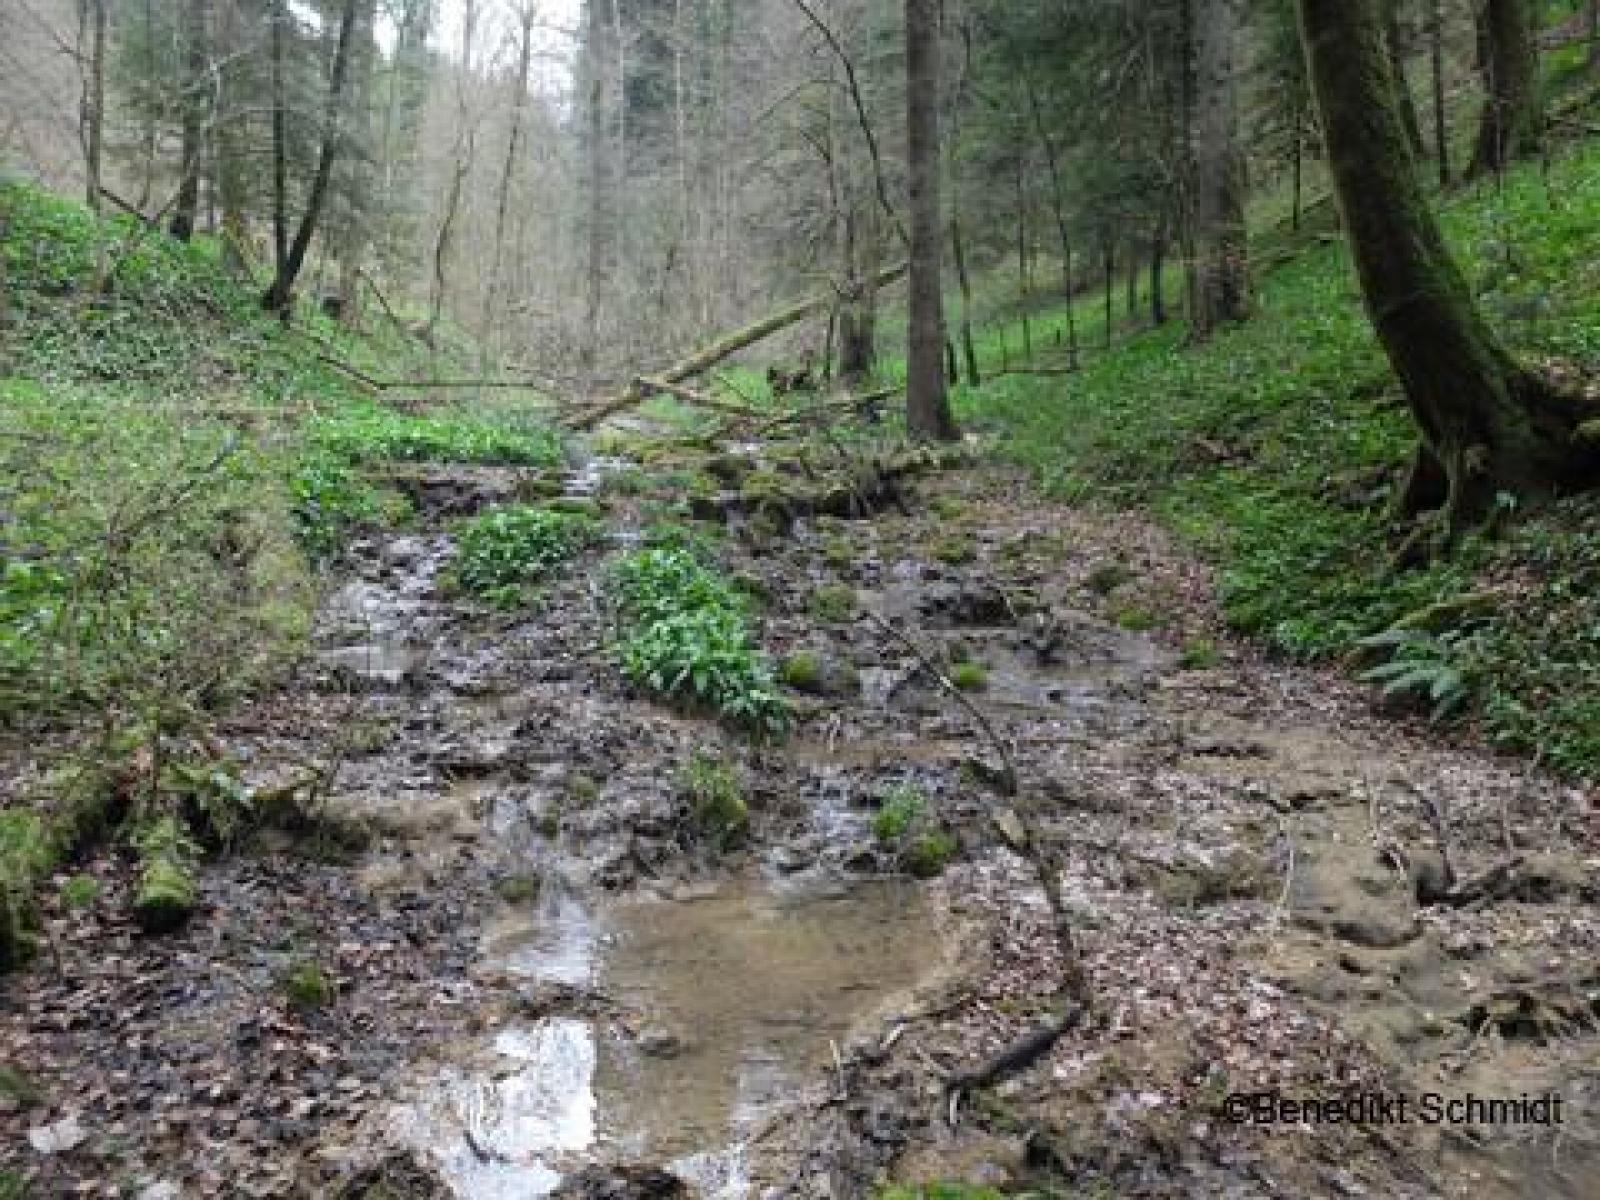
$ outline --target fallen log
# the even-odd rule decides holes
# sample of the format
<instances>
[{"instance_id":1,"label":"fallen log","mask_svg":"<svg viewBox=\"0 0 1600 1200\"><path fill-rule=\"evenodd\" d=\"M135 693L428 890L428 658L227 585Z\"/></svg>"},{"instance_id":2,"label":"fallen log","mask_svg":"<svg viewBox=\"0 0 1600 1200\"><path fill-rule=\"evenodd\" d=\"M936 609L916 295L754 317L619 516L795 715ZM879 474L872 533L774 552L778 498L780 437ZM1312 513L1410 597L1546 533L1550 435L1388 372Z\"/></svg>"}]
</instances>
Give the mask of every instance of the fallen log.
<instances>
[{"instance_id":1,"label":"fallen log","mask_svg":"<svg viewBox=\"0 0 1600 1200\"><path fill-rule=\"evenodd\" d=\"M659 385L679 385L705 372L728 357L831 307L836 297L830 292L800 301L726 336L662 371L643 377ZM637 377L624 392L588 410L574 413L568 423L573 429L589 429L603 420L641 402L651 394L640 389ZM879 272L875 285L883 287L901 278L908 271L908 264L903 262Z\"/></svg>"}]
</instances>

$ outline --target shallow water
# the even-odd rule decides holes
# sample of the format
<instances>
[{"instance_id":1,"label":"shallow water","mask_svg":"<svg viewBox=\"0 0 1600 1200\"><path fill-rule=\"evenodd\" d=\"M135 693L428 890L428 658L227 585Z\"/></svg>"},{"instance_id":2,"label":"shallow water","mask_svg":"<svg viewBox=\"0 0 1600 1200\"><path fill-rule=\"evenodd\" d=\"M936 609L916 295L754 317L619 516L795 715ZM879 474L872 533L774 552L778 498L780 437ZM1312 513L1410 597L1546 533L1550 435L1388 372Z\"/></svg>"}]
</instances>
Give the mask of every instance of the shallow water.
<instances>
[{"instance_id":1,"label":"shallow water","mask_svg":"<svg viewBox=\"0 0 1600 1200\"><path fill-rule=\"evenodd\" d=\"M914 884L898 881L777 886L750 879L686 899L632 900L589 911L573 888L549 886L536 913L492 927L486 939L486 956L516 974L592 988L615 1006L616 1018L593 1022L558 1017L501 1030L486 1043L461 1048L397 1116L404 1139L431 1154L460 1196L481 1200L548 1195L564 1171L594 1160L667 1163L709 1195L731 1197L745 1194L742 1141L759 1121L820 1080L851 1028L932 971L942 959L928 911Z\"/></svg>"}]
</instances>

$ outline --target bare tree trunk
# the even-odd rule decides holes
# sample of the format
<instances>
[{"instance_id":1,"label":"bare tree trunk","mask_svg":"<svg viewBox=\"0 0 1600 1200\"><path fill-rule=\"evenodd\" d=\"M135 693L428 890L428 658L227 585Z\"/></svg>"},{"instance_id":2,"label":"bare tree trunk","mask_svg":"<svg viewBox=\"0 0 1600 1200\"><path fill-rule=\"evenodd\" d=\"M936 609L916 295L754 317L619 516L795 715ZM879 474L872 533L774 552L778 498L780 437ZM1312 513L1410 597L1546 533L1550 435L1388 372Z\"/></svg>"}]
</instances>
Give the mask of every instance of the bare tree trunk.
<instances>
[{"instance_id":1,"label":"bare tree trunk","mask_svg":"<svg viewBox=\"0 0 1600 1200\"><path fill-rule=\"evenodd\" d=\"M1015 185L1016 195L1015 237L1018 271L1018 292L1022 327L1024 360L1032 360L1033 346L1031 326L1031 289L1028 265L1028 240L1026 166L1026 154L1019 152L1016 167Z\"/></svg>"},{"instance_id":2,"label":"bare tree trunk","mask_svg":"<svg viewBox=\"0 0 1600 1200\"><path fill-rule=\"evenodd\" d=\"M96 215L102 211L104 117L105 107L105 64L107 19L106 0L79 0L79 45L87 44L87 66L83 68L80 104L80 133L85 162L86 204Z\"/></svg>"},{"instance_id":3,"label":"bare tree trunk","mask_svg":"<svg viewBox=\"0 0 1600 1200\"><path fill-rule=\"evenodd\" d=\"M1062 256L1063 278L1063 293L1066 304L1066 325L1069 367L1075 370L1079 364L1079 346L1074 306L1075 296L1073 272L1073 244L1066 209L1066 201L1056 146L1043 119L1034 84L1031 75L1024 79L1031 113L1045 154L1050 177L1052 209L1057 229Z\"/></svg>"},{"instance_id":4,"label":"bare tree trunk","mask_svg":"<svg viewBox=\"0 0 1600 1200\"><path fill-rule=\"evenodd\" d=\"M1423 193L1398 110L1393 78L1385 63L1380 0L1299 0L1300 18L1337 196L1370 316L1420 428L1423 444L1406 498L1411 509L1442 508L1446 527L1453 534L1488 515L1498 494L1538 496L1600 484L1600 446L1575 434L1582 421L1595 415L1596 405L1561 395L1515 362L1482 318Z\"/></svg>"},{"instance_id":5,"label":"bare tree trunk","mask_svg":"<svg viewBox=\"0 0 1600 1200\"><path fill-rule=\"evenodd\" d=\"M940 0L905 0L908 171L911 243L907 372L907 425L912 435L937 440L953 440L958 434L949 406L941 353L945 341L941 280L939 107L940 103Z\"/></svg>"},{"instance_id":6,"label":"bare tree trunk","mask_svg":"<svg viewBox=\"0 0 1600 1200\"><path fill-rule=\"evenodd\" d=\"M1479 15L1480 68L1484 76L1485 100L1469 175L1501 171L1514 159L1534 157L1542 150L1544 111L1533 12L1530 0L1485 0Z\"/></svg>"},{"instance_id":7,"label":"bare tree trunk","mask_svg":"<svg viewBox=\"0 0 1600 1200\"><path fill-rule=\"evenodd\" d=\"M206 16L207 0L186 0L183 39L186 76L182 90L181 155L181 178L169 228L170 235L180 242L189 242L195 228L199 200L204 109L207 92L208 60L206 40Z\"/></svg>"},{"instance_id":8,"label":"bare tree trunk","mask_svg":"<svg viewBox=\"0 0 1600 1200\"><path fill-rule=\"evenodd\" d=\"M610 47L611 28L605 13L605 0L588 0L584 66L587 72L587 106L588 210L586 291L581 357L584 368L592 371L599 360L599 350L612 265L614 192L610 174L611 158L608 138L610 93L606 85L614 57Z\"/></svg>"},{"instance_id":9,"label":"bare tree trunk","mask_svg":"<svg viewBox=\"0 0 1600 1200\"><path fill-rule=\"evenodd\" d=\"M968 96L972 66L972 32L970 18L963 12L960 28L963 53L952 108L952 127L949 140L950 233L953 261L956 271L961 302L959 329L961 356L968 385L975 388L981 386L981 374L974 340L972 316L972 291L967 259L963 221L961 177L959 155L962 142L962 125Z\"/></svg>"},{"instance_id":10,"label":"bare tree trunk","mask_svg":"<svg viewBox=\"0 0 1600 1200\"><path fill-rule=\"evenodd\" d=\"M1250 287L1244 206L1246 189L1244 157L1238 141L1237 121L1236 0L1195 0L1195 43L1197 98L1192 154L1195 180L1195 237L1192 336L1204 341L1222 324L1247 318L1250 305Z\"/></svg>"},{"instance_id":11,"label":"bare tree trunk","mask_svg":"<svg viewBox=\"0 0 1600 1200\"><path fill-rule=\"evenodd\" d=\"M487 345L494 346L497 328L499 295L501 290L505 240L511 195L526 112L533 51L533 30L538 8L526 0L518 11L518 59L505 158L498 188L490 274L484 302L481 333Z\"/></svg>"},{"instance_id":12,"label":"bare tree trunk","mask_svg":"<svg viewBox=\"0 0 1600 1200\"><path fill-rule=\"evenodd\" d=\"M1151 243L1149 284L1150 290L1150 307L1152 324L1158 327L1165 324L1167 316L1164 288L1165 256L1167 237L1167 215L1163 211L1156 224Z\"/></svg>"},{"instance_id":13,"label":"bare tree trunk","mask_svg":"<svg viewBox=\"0 0 1600 1200\"><path fill-rule=\"evenodd\" d=\"M241 123L243 116L237 75L238 67L237 55L241 54L238 0L218 0L216 43L219 60L218 98L215 136L218 190L221 207L221 258L224 269L234 278L245 278L249 273L244 251L248 240L246 221L248 190Z\"/></svg>"},{"instance_id":14,"label":"bare tree trunk","mask_svg":"<svg viewBox=\"0 0 1600 1200\"><path fill-rule=\"evenodd\" d=\"M1405 69L1404 36L1400 21L1400 7L1403 0L1386 0L1385 15L1385 43L1391 71L1396 81L1399 110L1407 141L1413 152L1419 156L1424 152L1419 119Z\"/></svg>"},{"instance_id":15,"label":"bare tree trunk","mask_svg":"<svg viewBox=\"0 0 1600 1200\"><path fill-rule=\"evenodd\" d=\"M377 49L375 37L376 0L358 0L359 9L355 34L355 84L351 100L359 152L348 157L347 219L336 249L338 271L337 306L338 320L347 327L358 328L361 322L360 279L371 236L374 184L371 166L373 134L371 117Z\"/></svg>"},{"instance_id":16,"label":"bare tree trunk","mask_svg":"<svg viewBox=\"0 0 1600 1200\"><path fill-rule=\"evenodd\" d=\"M1107 232L1102 243L1103 309L1103 349L1109 351L1113 343L1114 308L1115 254L1115 238Z\"/></svg>"},{"instance_id":17,"label":"bare tree trunk","mask_svg":"<svg viewBox=\"0 0 1600 1200\"><path fill-rule=\"evenodd\" d=\"M1451 161L1446 94L1444 43L1445 17L1443 0L1432 0L1430 18L1430 55L1435 153L1437 157L1439 183L1441 187L1448 187L1451 180Z\"/></svg>"},{"instance_id":18,"label":"bare tree trunk","mask_svg":"<svg viewBox=\"0 0 1600 1200\"><path fill-rule=\"evenodd\" d=\"M341 142L341 110L348 70L356 13L360 0L345 0L331 72L322 141L310 191L292 244L280 262L273 281L262 299L263 307L287 319L292 307L293 290L321 216L334 162ZM284 120L281 103L281 41L273 46L279 69L275 72L279 93L275 98L275 122ZM278 181L279 204L282 199L282 177ZM278 232L280 247L284 228L281 222ZM284 170L281 155L276 169ZM276 15L284 15L281 2ZM276 149L280 156L283 148L281 142Z\"/></svg>"},{"instance_id":19,"label":"bare tree trunk","mask_svg":"<svg viewBox=\"0 0 1600 1200\"><path fill-rule=\"evenodd\" d=\"M270 31L271 127L273 178L273 210L274 280L288 277L289 247L287 177L287 104L285 72L285 24L289 18L285 0L273 0L269 11ZM279 300L269 294L269 298L276 304ZM286 298L282 303L286 312Z\"/></svg>"},{"instance_id":20,"label":"bare tree trunk","mask_svg":"<svg viewBox=\"0 0 1600 1200\"><path fill-rule=\"evenodd\" d=\"M432 255L432 278L429 297L429 314L424 333L425 340L432 346L442 316L449 289L448 275L465 182L471 170L475 149L476 129L468 103L468 88L472 75L478 11L476 0L466 0L462 15L461 54L457 70L457 127L453 155L453 168L444 208L435 237Z\"/></svg>"}]
</instances>

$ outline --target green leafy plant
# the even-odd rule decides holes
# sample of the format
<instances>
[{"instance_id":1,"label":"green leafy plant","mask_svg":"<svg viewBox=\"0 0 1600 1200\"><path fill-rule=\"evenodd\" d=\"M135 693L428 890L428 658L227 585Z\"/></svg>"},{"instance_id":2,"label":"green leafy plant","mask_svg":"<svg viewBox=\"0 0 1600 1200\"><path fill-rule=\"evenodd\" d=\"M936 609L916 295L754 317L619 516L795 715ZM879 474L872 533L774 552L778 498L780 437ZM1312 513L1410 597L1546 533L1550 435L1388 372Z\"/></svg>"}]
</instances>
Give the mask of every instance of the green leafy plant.
<instances>
[{"instance_id":1,"label":"green leafy plant","mask_svg":"<svg viewBox=\"0 0 1600 1200\"><path fill-rule=\"evenodd\" d=\"M719 850L725 850L742 841L749 831L749 810L737 775L731 766L718 757L704 751L696 751L679 774L679 788L689 803L691 820L698 834Z\"/></svg>"},{"instance_id":2,"label":"green leafy plant","mask_svg":"<svg viewBox=\"0 0 1600 1200\"><path fill-rule=\"evenodd\" d=\"M622 559L614 573L624 634L618 653L627 678L671 699L716 711L736 722L764 734L780 734L788 728L788 708L774 680L771 666L751 643L746 596L725 577L711 570L691 548L663 543Z\"/></svg>"},{"instance_id":3,"label":"green leafy plant","mask_svg":"<svg viewBox=\"0 0 1600 1200\"><path fill-rule=\"evenodd\" d=\"M873 819L873 834L881 844L893 849L902 869L919 878L931 878L941 874L958 848L954 837L935 821L927 796L918 788L909 784L896 787L884 800Z\"/></svg>"},{"instance_id":4,"label":"green leafy plant","mask_svg":"<svg viewBox=\"0 0 1600 1200\"><path fill-rule=\"evenodd\" d=\"M922 820L927 811L927 798L921 790L911 785L901 785L889 793L873 818L873 834L880 842L891 845L897 845L905 839L913 826Z\"/></svg>"},{"instance_id":5,"label":"green leafy plant","mask_svg":"<svg viewBox=\"0 0 1600 1200\"><path fill-rule=\"evenodd\" d=\"M1473 661L1478 642L1472 634L1460 631L1435 633L1419 629L1395 628L1359 640L1357 645L1365 649L1382 650L1391 655L1389 660L1361 673L1362 680L1380 684L1383 697L1413 696L1430 704L1432 718L1437 721L1460 709L1472 696Z\"/></svg>"},{"instance_id":6,"label":"green leafy plant","mask_svg":"<svg viewBox=\"0 0 1600 1200\"><path fill-rule=\"evenodd\" d=\"M574 556L595 538L598 526L587 516L550 509L517 506L492 510L474 519L460 533L452 578L464 589L500 607L513 607L522 599L526 586L545 577L557 566Z\"/></svg>"}]
</instances>

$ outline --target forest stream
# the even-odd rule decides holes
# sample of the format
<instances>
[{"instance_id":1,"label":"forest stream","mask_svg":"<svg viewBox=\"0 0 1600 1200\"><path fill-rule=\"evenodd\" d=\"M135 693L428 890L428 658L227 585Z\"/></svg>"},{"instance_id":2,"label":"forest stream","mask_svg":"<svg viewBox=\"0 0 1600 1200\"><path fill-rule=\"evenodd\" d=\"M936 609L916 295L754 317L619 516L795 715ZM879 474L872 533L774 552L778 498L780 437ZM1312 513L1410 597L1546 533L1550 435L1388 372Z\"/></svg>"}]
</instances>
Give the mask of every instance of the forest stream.
<instances>
[{"instance_id":1,"label":"forest stream","mask_svg":"<svg viewBox=\"0 0 1600 1200\"><path fill-rule=\"evenodd\" d=\"M741 529L737 491L723 497L731 564L765 596L764 644L775 655L806 647L820 663L787 742L765 745L637 695L609 659L604 563L640 535L628 497L612 496L608 540L553 582L530 612L492 613L441 586L455 518L514 496L527 480L493 468L427 468L408 480L425 522L356 544L318 622L319 654L296 690L239 718L223 734L255 789L334 760L323 804L328 830L361 826L372 840L349 849L229 857L205 875L202 914L170 944L56 938L57 970L24 976L4 1023L42 1048L48 1070L80 1080L82 1106L141 1146L137 1194L564 1196L858 1196L888 1173L1015 1185L1043 1167L1142 1195L1512 1196L1532 1176L1545 1196L1591 1197L1596 1170L1596 884L1593 822L1578 791L1377 720L1353 688L1231 648L1214 664L1184 667L1170 648L1101 615L1112 587L1165 596L1204 622L1208 581L1146 524L1015 502L1023 480L990 467L954 466L915 481L922 503L856 520L800 519L772 538ZM987 680L969 701L1009 744L1024 793L1041 794L1099 1012L1036 1065L954 1113L943 1082L1026 1033L1053 992L1060 959L1011 800L994 787L995 745L927 668L931 656L986 664ZM1507 1090L1564 1097L1561 1129L1319 1128L1314 1137L1220 1119L1224 1094ZM736 762L751 806L748 845L718 853L687 841L675 775L699 751ZM872 828L887 793L910 785L933 797L957 853L942 873L915 880ZM1518 849L1510 881L1471 904L1421 904L1431 837L1424 795L1448 807L1456 867L1467 877ZM333 1002L313 1010L262 1003L288 968L307 958L326 964ZM819 620L807 599L828 584L852 588L853 609ZM607 465L567 473L569 496L593 495ZM960 511L964 553L934 553L951 522ZM126 1037L96 1035L115 1008Z\"/></svg>"}]
</instances>

